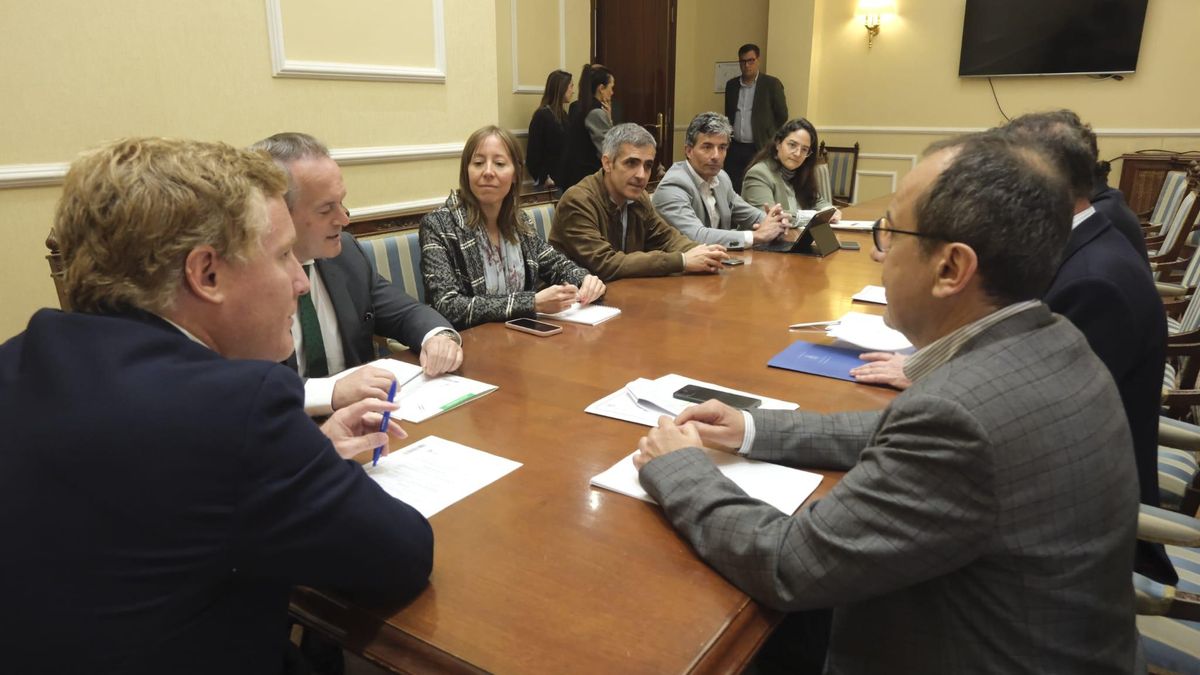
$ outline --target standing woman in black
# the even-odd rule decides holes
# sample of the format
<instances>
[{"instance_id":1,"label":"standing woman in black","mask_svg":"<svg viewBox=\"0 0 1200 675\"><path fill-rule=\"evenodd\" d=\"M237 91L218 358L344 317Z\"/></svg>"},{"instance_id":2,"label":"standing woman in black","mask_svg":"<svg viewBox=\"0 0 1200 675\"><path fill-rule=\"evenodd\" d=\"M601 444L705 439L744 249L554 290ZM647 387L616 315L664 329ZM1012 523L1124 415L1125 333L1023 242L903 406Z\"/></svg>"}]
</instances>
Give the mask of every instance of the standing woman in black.
<instances>
[{"instance_id":1,"label":"standing woman in black","mask_svg":"<svg viewBox=\"0 0 1200 675\"><path fill-rule=\"evenodd\" d=\"M561 179L558 186L564 191L586 177L598 171L601 166L600 160L604 135L614 126L611 117L611 102L615 86L615 79L608 69L599 65L591 65L582 77L578 104L570 114L568 121Z\"/></svg>"},{"instance_id":2,"label":"standing woman in black","mask_svg":"<svg viewBox=\"0 0 1200 675\"><path fill-rule=\"evenodd\" d=\"M540 106L533 114L528 131L527 168L536 187L549 189L557 186L561 166L567 119L566 106L574 92L573 76L568 72L556 69L548 75Z\"/></svg>"}]
</instances>

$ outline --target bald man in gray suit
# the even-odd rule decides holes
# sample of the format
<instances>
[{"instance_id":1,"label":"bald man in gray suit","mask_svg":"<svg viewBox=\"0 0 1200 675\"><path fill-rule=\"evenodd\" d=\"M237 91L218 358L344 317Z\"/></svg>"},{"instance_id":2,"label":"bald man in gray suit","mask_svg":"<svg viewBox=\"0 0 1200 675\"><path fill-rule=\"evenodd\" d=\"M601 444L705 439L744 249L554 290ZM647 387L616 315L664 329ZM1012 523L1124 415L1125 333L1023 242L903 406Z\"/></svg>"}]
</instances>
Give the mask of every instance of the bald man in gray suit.
<instances>
[{"instance_id":1,"label":"bald man in gray suit","mask_svg":"<svg viewBox=\"0 0 1200 675\"><path fill-rule=\"evenodd\" d=\"M827 414L757 411L745 415L713 400L666 419L639 443L640 480L673 524L707 562L759 602L786 611L833 607L825 670L831 673L1128 673L1139 669L1131 577L1137 510L1137 484L1130 433L1115 384L1078 329L1037 300L1053 275L1071 228L1071 204L1065 183L1045 156L994 135L981 135L931 152L905 179L874 235L889 303L884 318L920 349L904 367L914 384L883 411ZM784 464L848 471L826 497L790 516L747 496L718 472L699 446Z\"/></svg>"}]
</instances>

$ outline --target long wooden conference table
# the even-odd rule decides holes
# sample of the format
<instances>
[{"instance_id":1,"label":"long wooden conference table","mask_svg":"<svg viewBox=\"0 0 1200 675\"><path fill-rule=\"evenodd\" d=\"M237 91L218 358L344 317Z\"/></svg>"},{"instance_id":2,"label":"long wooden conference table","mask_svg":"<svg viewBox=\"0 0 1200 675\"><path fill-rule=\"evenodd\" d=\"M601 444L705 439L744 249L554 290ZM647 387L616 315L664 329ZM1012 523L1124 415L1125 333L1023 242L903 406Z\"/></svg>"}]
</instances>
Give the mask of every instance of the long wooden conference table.
<instances>
[{"instance_id":1,"label":"long wooden conference table","mask_svg":"<svg viewBox=\"0 0 1200 675\"><path fill-rule=\"evenodd\" d=\"M820 334L789 333L788 323L833 319L850 310L880 314L882 307L851 302L850 296L867 284L879 284L879 265L870 260L870 234L838 232L840 239L860 242L860 251L840 250L824 258L750 251L732 254L747 262L717 274L622 280L609 284L606 302L623 314L595 327L565 324L562 333L545 339L489 324L464 331L464 376L500 386L496 392L420 424L405 424L409 437L397 447L432 434L523 463L523 467L430 518L436 539L434 569L429 587L405 607L348 606L334 595L303 589L294 594L291 613L307 626L335 639L346 648L395 672L594 673L720 673L741 671L782 617L759 605L708 567L674 531L657 506L590 486L589 480L634 450L646 427L585 413L583 408L639 377L655 378L672 373L797 403L805 410L829 411L883 408L895 394L887 390L767 367L767 361L796 339L823 340ZM883 213L886 198L844 210L846 219L873 219ZM811 499L822 497L842 474L824 470L825 479Z\"/></svg>"}]
</instances>

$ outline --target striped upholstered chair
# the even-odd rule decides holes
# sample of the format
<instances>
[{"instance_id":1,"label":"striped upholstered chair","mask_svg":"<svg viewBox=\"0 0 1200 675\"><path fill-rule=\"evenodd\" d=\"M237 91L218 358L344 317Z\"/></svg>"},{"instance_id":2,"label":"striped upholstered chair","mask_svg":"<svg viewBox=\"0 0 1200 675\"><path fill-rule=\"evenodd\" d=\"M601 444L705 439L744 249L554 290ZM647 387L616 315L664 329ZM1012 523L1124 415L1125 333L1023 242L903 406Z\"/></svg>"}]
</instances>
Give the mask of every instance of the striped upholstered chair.
<instances>
[{"instance_id":1,"label":"striped upholstered chair","mask_svg":"<svg viewBox=\"0 0 1200 675\"><path fill-rule=\"evenodd\" d=\"M394 284L400 285L406 294L425 303L421 269L421 257L417 228L401 231L369 236L356 240L366 255L373 270Z\"/></svg>"},{"instance_id":2,"label":"striped upholstered chair","mask_svg":"<svg viewBox=\"0 0 1200 675\"><path fill-rule=\"evenodd\" d=\"M818 163L814 168L814 175L817 186L817 194L820 196L830 196L831 203L838 204L831 198L831 180L829 166L824 163Z\"/></svg>"},{"instance_id":3,"label":"striped upholstered chair","mask_svg":"<svg viewBox=\"0 0 1200 675\"><path fill-rule=\"evenodd\" d=\"M828 169L830 193L834 204L838 206L849 206L854 199L859 151L859 145L857 141L853 146L841 147L828 146L822 141L819 146L818 153L818 165L823 164L827 165Z\"/></svg>"},{"instance_id":4,"label":"striped upholstered chair","mask_svg":"<svg viewBox=\"0 0 1200 675\"><path fill-rule=\"evenodd\" d=\"M1138 523L1138 539L1165 544L1167 553L1179 576L1179 583L1173 587L1159 584L1137 574L1133 575L1136 598L1137 622L1146 659L1152 673L1200 673L1200 563L1200 521L1185 515L1142 505L1140 509Z\"/></svg>"},{"instance_id":5,"label":"striped upholstered chair","mask_svg":"<svg viewBox=\"0 0 1200 675\"><path fill-rule=\"evenodd\" d=\"M372 269L394 284L399 284L406 293L422 302L426 302L421 266L421 253L417 228L366 236L357 240L367 257ZM543 203L524 207L524 212L529 215L539 235L547 239L554 214L554 203Z\"/></svg>"},{"instance_id":6,"label":"striped upholstered chair","mask_svg":"<svg viewBox=\"0 0 1200 675\"><path fill-rule=\"evenodd\" d=\"M404 292L421 302L425 302L425 294L422 281L420 248L417 228L369 236L356 240L367 256L371 269L394 284L400 285ZM406 351L408 347L388 338L380 348L380 356Z\"/></svg>"},{"instance_id":7,"label":"striped upholstered chair","mask_svg":"<svg viewBox=\"0 0 1200 675\"><path fill-rule=\"evenodd\" d=\"M553 221L555 209L555 202L545 202L523 207L524 213L529 216L534 226L535 230L542 239L547 240L550 232Z\"/></svg>"},{"instance_id":8,"label":"striped upholstered chair","mask_svg":"<svg viewBox=\"0 0 1200 675\"><path fill-rule=\"evenodd\" d=\"M1148 236L1160 235L1165 224L1175 212L1183 198L1186 191L1187 176L1185 171L1168 171L1155 205L1144 221Z\"/></svg>"},{"instance_id":9,"label":"striped upholstered chair","mask_svg":"<svg viewBox=\"0 0 1200 675\"><path fill-rule=\"evenodd\" d=\"M1145 238L1149 254L1149 259L1152 265L1175 262L1181 259L1186 241L1193 230L1200 222L1200 201L1197 190L1190 190L1186 194L1171 217L1164 226L1162 235ZM1156 269L1155 275L1158 280L1166 280L1162 269Z\"/></svg>"},{"instance_id":10,"label":"striped upholstered chair","mask_svg":"<svg viewBox=\"0 0 1200 675\"><path fill-rule=\"evenodd\" d=\"M1200 426L1168 417L1161 416L1159 426L1158 471L1159 496L1162 507L1187 514L1194 514L1200 506L1200 461L1196 458L1200 448Z\"/></svg>"}]
</instances>

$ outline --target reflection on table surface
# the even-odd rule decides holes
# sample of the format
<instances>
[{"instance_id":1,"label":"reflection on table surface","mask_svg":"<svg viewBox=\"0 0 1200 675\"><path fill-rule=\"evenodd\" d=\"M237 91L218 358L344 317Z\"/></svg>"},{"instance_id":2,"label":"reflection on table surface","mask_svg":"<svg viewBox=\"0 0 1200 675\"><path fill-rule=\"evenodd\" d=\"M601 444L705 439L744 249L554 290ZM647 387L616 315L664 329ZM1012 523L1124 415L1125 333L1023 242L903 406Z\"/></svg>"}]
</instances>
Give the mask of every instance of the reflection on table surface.
<instances>
[{"instance_id":1,"label":"reflection on table surface","mask_svg":"<svg viewBox=\"0 0 1200 675\"><path fill-rule=\"evenodd\" d=\"M619 317L594 327L565 323L561 335L543 338L488 324L462 332L466 357L461 375L500 386L492 394L420 424L405 424L409 437L399 446L433 434L522 463L523 467L432 517L437 552L430 588L404 608L349 607L334 596L301 589L294 594L292 614L370 660L402 672L724 672L741 670L781 617L760 607L702 562L653 505L588 486L590 479L632 451L646 427L583 413L584 407L636 378L678 374L800 404L803 409L822 411L881 408L895 395L888 390L769 368L766 361L797 339L821 339L819 335L788 332L789 323L833 319L851 310L879 314L881 306L850 302L850 296L868 284L879 284L879 265L870 260L871 234L838 232L839 238L860 242L861 251L838 251L824 258L751 251L733 253L747 262L717 274L622 280L609 284L606 303L623 310ZM877 218L886 199L844 210L848 219ZM820 472L827 476L812 499L825 495L841 473Z\"/></svg>"}]
</instances>

